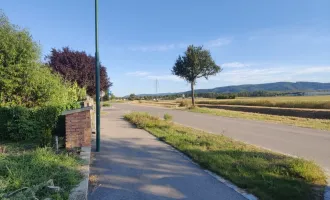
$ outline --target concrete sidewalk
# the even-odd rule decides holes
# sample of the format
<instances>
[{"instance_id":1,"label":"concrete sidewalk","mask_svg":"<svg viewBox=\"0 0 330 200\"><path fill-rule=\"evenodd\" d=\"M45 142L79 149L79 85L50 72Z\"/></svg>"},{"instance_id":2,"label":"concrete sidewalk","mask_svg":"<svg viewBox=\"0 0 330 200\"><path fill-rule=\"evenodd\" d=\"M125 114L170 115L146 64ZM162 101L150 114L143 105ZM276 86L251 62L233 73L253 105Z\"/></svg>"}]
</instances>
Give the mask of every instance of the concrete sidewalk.
<instances>
[{"instance_id":1,"label":"concrete sidewalk","mask_svg":"<svg viewBox=\"0 0 330 200\"><path fill-rule=\"evenodd\" d=\"M88 199L95 200L154 200L181 199L204 200L217 200L221 199L232 200L245 200L243 196L219 181L183 157L166 144L159 141L153 136L143 130L135 128L123 119L124 111L119 109L109 109L108 114L101 116L101 132L102 136L101 143L101 153L95 153L95 159L91 167L91 175L98 175L98 183L96 187L90 190Z\"/></svg>"}]
</instances>

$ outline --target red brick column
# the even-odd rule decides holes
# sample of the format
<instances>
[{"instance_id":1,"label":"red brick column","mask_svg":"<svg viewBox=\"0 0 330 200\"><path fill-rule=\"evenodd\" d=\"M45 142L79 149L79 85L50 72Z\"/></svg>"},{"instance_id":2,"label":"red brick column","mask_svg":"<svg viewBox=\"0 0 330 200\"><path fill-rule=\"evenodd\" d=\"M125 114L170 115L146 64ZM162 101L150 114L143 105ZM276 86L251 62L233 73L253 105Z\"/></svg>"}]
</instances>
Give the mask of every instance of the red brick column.
<instances>
[{"instance_id":1,"label":"red brick column","mask_svg":"<svg viewBox=\"0 0 330 200\"><path fill-rule=\"evenodd\" d=\"M83 110L79 109L75 112L76 111L71 111L71 113L66 114L65 121L66 125L66 129L65 144L67 149L78 147L91 146L91 119L90 110Z\"/></svg>"}]
</instances>

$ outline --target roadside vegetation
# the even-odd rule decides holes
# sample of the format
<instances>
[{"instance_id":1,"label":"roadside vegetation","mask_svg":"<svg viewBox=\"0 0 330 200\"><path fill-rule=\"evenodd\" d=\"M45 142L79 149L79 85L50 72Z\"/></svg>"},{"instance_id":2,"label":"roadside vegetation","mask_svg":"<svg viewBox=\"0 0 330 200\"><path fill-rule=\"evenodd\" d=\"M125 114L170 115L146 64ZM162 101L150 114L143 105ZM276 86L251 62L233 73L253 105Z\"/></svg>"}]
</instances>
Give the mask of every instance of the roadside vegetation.
<instances>
[{"instance_id":1,"label":"roadside vegetation","mask_svg":"<svg viewBox=\"0 0 330 200\"><path fill-rule=\"evenodd\" d=\"M234 99L217 99L199 98L195 100L196 105L206 104L215 105L233 105L246 106L271 107L288 108L301 109L330 109L330 96L296 96L294 97L251 97L245 98L247 97L241 97ZM185 99L179 98L175 100L159 100L159 102L156 102L144 100L141 102L150 103L165 104L174 106L176 105L180 106L184 106L191 105L191 101L190 98Z\"/></svg>"},{"instance_id":2,"label":"roadside vegetation","mask_svg":"<svg viewBox=\"0 0 330 200\"><path fill-rule=\"evenodd\" d=\"M271 107L290 108L296 108L319 109L330 109L330 97L328 96L321 97L315 96L317 97L308 98L304 97L286 98L281 97L277 98L278 97L258 98L246 98L231 100L199 100L195 102L198 104L203 104L226 105L231 105L254 106Z\"/></svg>"},{"instance_id":3,"label":"roadside vegetation","mask_svg":"<svg viewBox=\"0 0 330 200\"><path fill-rule=\"evenodd\" d=\"M103 105L101 106L106 107L111 107L111 104L109 102L105 102L101 104Z\"/></svg>"},{"instance_id":4,"label":"roadside vegetation","mask_svg":"<svg viewBox=\"0 0 330 200\"><path fill-rule=\"evenodd\" d=\"M37 198L38 199L50 198L58 200L64 200L68 199L69 193L73 187L80 182L82 176L77 168L78 168L81 162L77 157L69 156L64 153L57 154L50 148L39 148L37 144L33 143L0 143L1 150L0 155L0 199L19 199L24 200ZM59 191L49 189L47 186L52 186L52 185L60 187ZM9 196L4 196L18 190L18 192Z\"/></svg>"},{"instance_id":5,"label":"roadside vegetation","mask_svg":"<svg viewBox=\"0 0 330 200\"><path fill-rule=\"evenodd\" d=\"M267 121L276 123L280 123L290 125L301 127L318 129L321 130L325 130L330 131L330 120L324 119L319 119L303 118L297 117L283 116L273 115L254 113L237 111L233 111L221 109L203 108L197 107L193 107L195 108L186 108L187 111L199 113L204 113L219 116L237 118L248 119L252 120Z\"/></svg>"},{"instance_id":6,"label":"roadside vegetation","mask_svg":"<svg viewBox=\"0 0 330 200\"><path fill-rule=\"evenodd\" d=\"M53 149L54 143L54 136L58 136L60 141L63 141L65 122L61 113L66 110L80 108L80 102L86 99L86 93L93 94L88 88L89 83L87 79L82 82L71 77L79 77L70 70L70 76L65 76L54 69L60 69L60 57L63 62L68 61L59 55L64 52L52 51L50 63L42 63L41 58L41 46L34 41L29 31L11 23L0 9L0 45L1 49L0 60L0 182L0 199L18 199L22 200L33 199L43 199L48 198L60 200L68 199L69 192L79 182L82 177L79 171L80 161L75 155L69 155L65 152L57 154ZM64 63L66 68L71 67L78 71L79 62L69 62L75 66ZM60 186L60 191L53 191L57 188L50 189L45 186ZM111 84L106 76L105 80L110 87ZM71 56L80 61L79 57ZM80 53L70 53L76 55ZM95 79L91 77L89 81Z\"/></svg>"},{"instance_id":7,"label":"roadside vegetation","mask_svg":"<svg viewBox=\"0 0 330 200\"><path fill-rule=\"evenodd\" d=\"M265 121L296 126L300 127L311 128L321 130L325 130L330 131L330 120L326 119L320 119L306 118L287 116L264 114L250 112L236 111L222 109L212 108L203 108L196 106L194 108L189 100L179 100L175 102L173 101L161 101L157 102L147 101L142 101L142 103L157 106L172 108L181 110L185 110L191 112L202 113L225 117L239 118L253 120ZM311 96L306 98L312 98Z\"/></svg>"},{"instance_id":8,"label":"roadside vegetation","mask_svg":"<svg viewBox=\"0 0 330 200\"><path fill-rule=\"evenodd\" d=\"M241 188L246 190L261 199L270 200L295 199L299 200L316 199L323 199L323 194L326 181L326 177L322 169L313 162L276 153L266 150L231 139L222 135L215 135L194 129L175 124L170 121L161 119L150 115L146 113L140 113L135 112L125 115L125 119L136 125L138 127L146 130L161 140L169 144L184 153L205 168L229 180Z\"/></svg>"}]
</instances>

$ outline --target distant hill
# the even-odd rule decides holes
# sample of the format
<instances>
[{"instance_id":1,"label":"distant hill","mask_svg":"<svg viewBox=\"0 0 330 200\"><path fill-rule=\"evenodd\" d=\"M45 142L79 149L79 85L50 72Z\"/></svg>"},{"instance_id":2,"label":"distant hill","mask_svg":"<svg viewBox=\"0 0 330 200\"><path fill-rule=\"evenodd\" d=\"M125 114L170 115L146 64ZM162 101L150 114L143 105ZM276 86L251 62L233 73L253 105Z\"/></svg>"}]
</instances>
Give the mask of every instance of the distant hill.
<instances>
[{"instance_id":1,"label":"distant hill","mask_svg":"<svg viewBox=\"0 0 330 200\"><path fill-rule=\"evenodd\" d=\"M276 83L254 84L250 84L231 86L218 87L211 89L199 89L195 90L195 93L212 93L210 92L217 93L234 93L246 91L248 92L261 91L311 91L326 90L330 90L330 83L308 82L274 82ZM180 94L189 92L191 91L184 91L186 92L170 93L162 93L158 94L160 96L168 95L173 94ZM137 96L153 96L157 94L140 94Z\"/></svg>"},{"instance_id":2,"label":"distant hill","mask_svg":"<svg viewBox=\"0 0 330 200\"><path fill-rule=\"evenodd\" d=\"M246 91L250 92L257 91L305 91L326 90L330 90L330 83L307 82L306 82L278 82L274 83L256 84L251 84L232 86L219 87L211 89L204 89L196 90L197 93L213 92L220 93L232 93Z\"/></svg>"}]
</instances>

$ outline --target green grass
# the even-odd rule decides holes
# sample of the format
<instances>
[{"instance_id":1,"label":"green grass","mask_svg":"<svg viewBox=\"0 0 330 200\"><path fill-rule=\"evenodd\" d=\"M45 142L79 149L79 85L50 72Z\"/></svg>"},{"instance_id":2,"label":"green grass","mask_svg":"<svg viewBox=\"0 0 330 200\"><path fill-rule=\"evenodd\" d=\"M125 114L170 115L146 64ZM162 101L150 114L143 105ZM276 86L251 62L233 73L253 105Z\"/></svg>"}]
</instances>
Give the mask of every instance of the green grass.
<instances>
[{"instance_id":1,"label":"green grass","mask_svg":"<svg viewBox=\"0 0 330 200\"><path fill-rule=\"evenodd\" d=\"M110 107L112 105L110 103L106 102L105 102L101 105L104 107Z\"/></svg>"},{"instance_id":2,"label":"green grass","mask_svg":"<svg viewBox=\"0 0 330 200\"><path fill-rule=\"evenodd\" d=\"M188 111L193 112L210 114L218 116L229 117L247 119L255 120L266 121L291 125L302 127L311 128L330 131L330 120L322 119L301 118L297 117L283 116L271 115L255 113L244 112L219 109L204 108L194 107L196 108L187 109Z\"/></svg>"},{"instance_id":3,"label":"green grass","mask_svg":"<svg viewBox=\"0 0 330 200\"><path fill-rule=\"evenodd\" d=\"M163 117L164 119L164 120L168 121L172 121L173 117L173 116L167 113L165 113Z\"/></svg>"},{"instance_id":4,"label":"green grass","mask_svg":"<svg viewBox=\"0 0 330 200\"><path fill-rule=\"evenodd\" d=\"M136 113L125 114L125 119L136 125L138 128L142 128L186 154L203 167L208 169L218 174L261 199L270 200L279 200L288 199L292 200L323 199L324 187L326 183L326 177L322 169L313 162L276 153L266 150L231 139L222 135L215 135L194 129L175 124L172 122L163 120L145 113Z\"/></svg>"},{"instance_id":5,"label":"green grass","mask_svg":"<svg viewBox=\"0 0 330 200\"><path fill-rule=\"evenodd\" d=\"M37 199L43 199L47 197L58 200L63 200L68 199L69 191L78 184L82 178L78 168L81 162L78 158L64 154L55 154L51 148L38 148L34 145L23 145L11 143L0 144L6 147L6 151L4 154L0 154L0 200L3 195L24 187L28 187L30 188L43 183L52 178L55 186L59 186L62 190L58 193L52 193L45 188L40 189L36 193ZM31 194L24 194L30 197L31 197ZM22 200L22 197L18 198Z\"/></svg>"},{"instance_id":6,"label":"green grass","mask_svg":"<svg viewBox=\"0 0 330 200\"><path fill-rule=\"evenodd\" d=\"M197 100L196 103L199 104L205 104L226 105L231 105L254 106L271 107L292 108L297 108L320 109L330 109L330 96L306 96L308 97L302 96L303 97L296 96L298 97L273 97L251 98L244 98L229 100L214 100L210 99L206 100Z\"/></svg>"}]
</instances>

